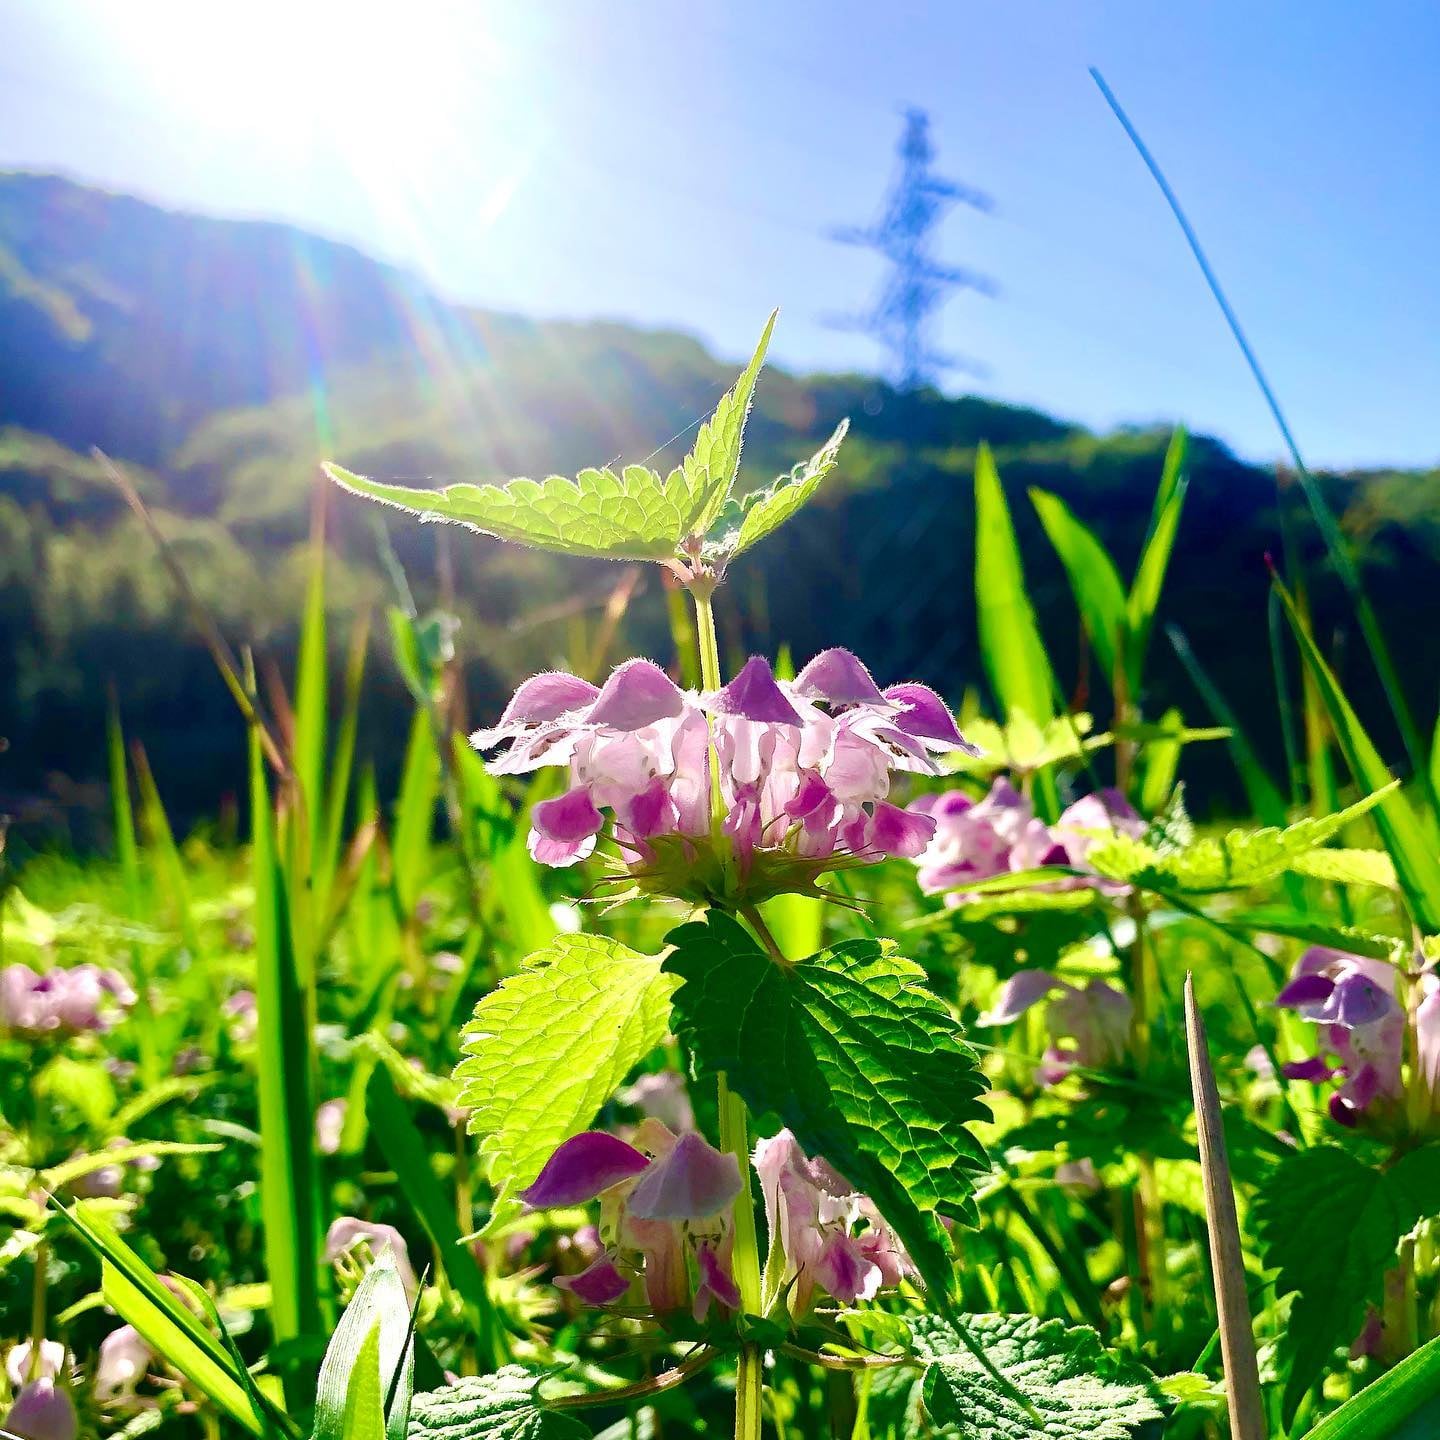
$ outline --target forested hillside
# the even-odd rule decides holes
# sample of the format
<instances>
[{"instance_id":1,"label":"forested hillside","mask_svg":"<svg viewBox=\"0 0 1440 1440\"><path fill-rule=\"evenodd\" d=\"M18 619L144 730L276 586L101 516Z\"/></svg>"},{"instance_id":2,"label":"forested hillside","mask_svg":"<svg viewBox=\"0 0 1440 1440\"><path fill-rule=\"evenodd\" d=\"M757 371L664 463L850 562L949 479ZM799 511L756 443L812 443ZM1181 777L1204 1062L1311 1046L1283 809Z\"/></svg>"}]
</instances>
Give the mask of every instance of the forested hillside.
<instances>
[{"instance_id":1,"label":"forested hillside","mask_svg":"<svg viewBox=\"0 0 1440 1440\"><path fill-rule=\"evenodd\" d=\"M735 372L691 337L603 323L542 323L450 305L413 278L350 249L282 226L184 216L51 177L0 176L0 735L0 807L83 834L89 786L104 774L104 710L109 682L179 813L213 810L241 737L231 705L138 527L88 451L97 445L129 469L228 638L285 670L293 640L319 459L390 479L495 480L612 461L672 458ZM823 644L844 644L958 697L980 681L973 618L971 476L978 443L994 449L1026 550L1030 585L1066 681L1084 684L1072 601L1025 494L1034 485L1062 494L1128 568L1141 544L1169 432L1139 429L1100 436L1037 412L965 397L903 396L863 375L794 376L768 370L745 451L748 483L764 483L819 444L842 415L853 420L840 475L818 499L813 521L736 568L737 645L788 645L800 660ZM1333 639L1338 606L1300 498L1210 440L1192 440L1190 493L1165 605L1263 746L1278 756L1272 667L1264 626L1266 552L1280 549L1282 503L1297 543L1316 556L1319 631ZM1404 629L1421 711L1432 709L1440 645L1440 472L1322 476L1362 556L1383 619ZM492 711L519 672L518 651L565 650L577 616L552 562L455 531L448 552L472 713ZM331 595L340 622L395 600L371 508L330 495ZM382 644L364 744L382 765L397 764L403 689ZM422 610L440 594L436 528L396 524L387 529ZM623 618L631 646L670 659L664 599L651 576ZM1202 720L1205 707L1159 638L1160 702ZM598 611L617 577L593 566L583 604ZM1370 688L1357 651L1351 685L1362 699ZM775 297L755 296L756 328Z\"/></svg>"}]
</instances>

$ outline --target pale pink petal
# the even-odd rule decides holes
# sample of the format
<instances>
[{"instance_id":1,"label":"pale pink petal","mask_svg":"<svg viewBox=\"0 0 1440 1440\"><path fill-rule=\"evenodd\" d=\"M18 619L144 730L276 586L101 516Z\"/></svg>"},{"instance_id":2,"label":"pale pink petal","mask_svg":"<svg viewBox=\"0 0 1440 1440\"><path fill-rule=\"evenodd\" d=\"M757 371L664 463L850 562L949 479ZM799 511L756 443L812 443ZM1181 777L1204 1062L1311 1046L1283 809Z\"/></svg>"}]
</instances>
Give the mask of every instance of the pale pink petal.
<instances>
[{"instance_id":1,"label":"pale pink petal","mask_svg":"<svg viewBox=\"0 0 1440 1440\"><path fill-rule=\"evenodd\" d=\"M1429 992L1416 1009L1415 1019L1417 1043L1417 1056L1420 1073L1439 1103L1440 1101L1440 983L1428 976L1430 984Z\"/></svg>"},{"instance_id":2,"label":"pale pink petal","mask_svg":"<svg viewBox=\"0 0 1440 1440\"><path fill-rule=\"evenodd\" d=\"M819 653L803 668L793 683L794 692L807 698L823 700L833 705L869 704L884 705L885 698L866 667L854 654L842 648L832 648Z\"/></svg>"},{"instance_id":3,"label":"pale pink petal","mask_svg":"<svg viewBox=\"0 0 1440 1440\"><path fill-rule=\"evenodd\" d=\"M861 1300L871 1300L878 1292L882 1279L881 1269L863 1251L856 1240L842 1231L832 1231L826 1238L814 1267L815 1279L821 1287L842 1304L853 1304Z\"/></svg>"},{"instance_id":4,"label":"pale pink petal","mask_svg":"<svg viewBox=\"0 0 1440 1440\"><path fill-rule=\"evenodd\" d=\"M78 1433L78 1418L68 1391L57 1386L54 1379L37 1379L20 1389L0 1428L25 1440L75 1440Z\"/></svg>"},{"instance_id":5,"label":"pale pink petal","mask_svg":"<svg viewBox=\"0 0 1440 1440\"><path fill-rule=\"evenodd\" d=\"M713 1298L731 1311L739 1311L742 1301L740 1291L727 1265L709 1244L701 1244L696 1254L701 1279L697 1290L692 1313L697 1323L703 1322Z\"/></svg>"},{"instance_id":6,"label":"pale pink petal","mask_svg":"<svg viewBox=\"0 0 1440 1440\"><path fill-rule=\"evenodd\" d=\"M736 1156L715 1149L697 1133L682 1136L670 1152L653 1163L631 1191L627 1206L629 1214L641 1220L672 1221L699 1220L718 1215L729 1207L743 1187Z\"/></svg>"},{"instance_id":7,"label":"pale pink petal","mask_svg":"<svg viewBox=\"0 0 1440 1440\"><path fill-rule=\"evenodd\" d=\"M540 1209L576 1205L593 1199L617 1183L645 1171L651 1162L632 1146L610 1134L598 1131L581 1133L563 1142L548 1159L536 1180L519 1195L531 1208Z\"/></svg>"},{"instance_id":8,"label":"pale pink petal","mask_svg":"<svg viewBox=\"0 0 1440 1440\"><path fill-rule=\"evenodd\" d=\"M471 744L478 749L486 749L506 738L520 734L528 727L556 720L591 703L600 692L589 682L565 672L547 672L529 678L519 686L495 727L478 730L471 736Z\"/></svg>"},{"instance_id":9,"label":"pale pink petal","mask_svg":"<svg viewBox=\"0 0 1440 1440\"><path fill-rule=\"evenodd\" d=\"M659 666L646 659L636 658L624 662L614 670L585 716L587 723L624 731L634 731L681 714L685 705L684 694Z\"/></svg>"},{"instance_id":10,"label":"pale pink petal","mask_svg":"<svg viewBox=\"0 0 1440 1440\"><path fill-rule=\"evenodd\" d=\"M1011 1023L1062 984L1051 974L1039 969L1025 969L1017 972L1006 981L990 1010L976 1019L976 1025L991 1026Z\"/></svg>"},{"instance_id":11,"label":"pale pink petal","mask_svg":"<svg viewBox=\"0 0 1440 1440\"><path fill-rule=\"evenodd\" d=\"M586 1270L575 1276L557 1276L554 1282L557 1288L568 1290L586 1305L599 1307L613 1304L624 1296L629 1288L630 1281L617 1267L608 1251L594 1261Z\"/></svg>"},{"instance_id":12,"label":"pale pink petal","mask_svg":"<svg viewBox=\"0 0 1440 1440\"><path fill-rule=\"evenodd\" d=\"M706 697L706 705L713 713L769 724L802 725L801 717L779 687L768 662L762 657L756 656L749 659L733 680L719 691Z\"/></svg>"},{"instance_id":13,"label":"pale pink petal","mask_svg":"<svg viewBox=\"0 0 1440 1440\"><path fill-rule=\"evenodd\" d=\"M905 810L885 802L877 802L868 829L867 839L868 847L888 856L914 858L923 853L935 833L936 822L929 817Z\"/></svg>"},{"instance_id":14,"label":"pale pink petal","mask_svg":"<svg viewBox=\"0 0 1440 1440\"><path fill-rule=\"evenodd\" d=\"M911 682L887 687L883 693L886 700L899 705L900 709L892 722L898 729L910 735L974 755L979 754L979 749L962 736L950 711L938 694L925 685Z\"/></svg>"}]
</instances>

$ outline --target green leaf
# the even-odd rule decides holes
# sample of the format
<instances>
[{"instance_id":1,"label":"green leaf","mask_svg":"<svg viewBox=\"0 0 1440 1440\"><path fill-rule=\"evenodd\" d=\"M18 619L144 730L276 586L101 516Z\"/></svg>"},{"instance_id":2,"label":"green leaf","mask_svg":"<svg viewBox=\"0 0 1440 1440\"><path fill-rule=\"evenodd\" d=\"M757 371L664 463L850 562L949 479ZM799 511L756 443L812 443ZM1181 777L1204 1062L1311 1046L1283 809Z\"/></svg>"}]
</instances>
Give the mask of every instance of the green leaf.
<instances>
[{"instance_id":1,"label":"green leaf","mask_svg":"<svg viewBox=\"0 0 1440 1440\"><path fill-rule=\"evenodd\" d=\"M705 514L710 494L693 494L688 477L679 468L666 479L647 467L631 464L618 475L609 469L584 468L574 480L555 474L540 482L520 477L504 485L461 483L438 489L415 489L373 481L328 462L323 469L343 489L420 515L423 519L453 522L506 541L577 556L660 561L671 557Z\"/></svg>"},{"instance_id":2,"label":"green leaf","mask_svg":"<svg viewBox=\"0 0 1440 1440\"><path fill-rule=\"evenodd\" d=\"M955 1426L968 1440L1078 1440L1131 1440L1136 1427L1164 1417L1159 1394L1152 1377L1140 1366L1107 1353L1095 1331L1087 1327L1067 1328L1061 1320L1043 1320L1027 1315L969 1315L965 1320L968 1332L1015 1393L1007 1394L947 1324L931 1316L912 1322L917 1351L929 1362L923 1381L924 1404L938 1426ZM1042 1417L1043 1429L1023 1409L1020 1396Z\"/></svg>"},{"instance_id":3,"label":"green leaf","mask_svg":"<svg viewBox=\"0 0 1440 1440\"><path fill-rule=\"evenodd\" d=\"M108 1148L101 1151L74 1156L47 1170L41 1172L40 1177L46 1189L57 1190L88 1174L113 1166L126 1165L138 1159L175 1155L192 1155L221 1151L224 1147L216 1143L193 1143L173 1141L148 1141Z\"/></svg>"},{"instance_id":4,"label":"green leaf","mask_svg":"<svg viewBox=\"0 0 1440 1440\"><path fill-rule=\"evenodd\" d=\"M456 1069L461 1104L471 1110L469 1129L483 1137L480 1153L497 1196L488 1231L520 1211L516 1193L532 1182L557 1145L588 1124L634 1066L662 1041L670 1023L670 999L679 982L662 972L659 958L641 954L606 936L564 935L525 962L524 968L480 1001L462 1033L463 1059Z\"/></svg>"},{"instance_id":5,"label":"green leaf","mask_svg":"<svg viewBox=\"0 0 1440 1440\"><path fill-rule=\"evenodd\" d=\"M1393 1259L1398 1241L1421 1219L1440 1212L1440 1145L1409 1152L1387 1170L1371 1169L1339 1146L1325 1145L1294 1153L1273 1171L1257 1197L1252 1212L1266 1266L1278 1269L1276 1294L1296 1293L1284 1339L1292 1360L1283 1403L1287 1424L1303 1396L1329 1365L1338 1347L1348 1345L1359 1331L1367 1303L1380 1296L1383 1274Z\"/></svg>"},{"instance_id":6,"label":"green leaf","mask_svg":"<svg viewBox=\"0 0 1440 1440\"><path fill-rule=\"evenodd\" d=\"M1387 853L1380 850L1323 848L1296 857L1290 868L1304 875L1341 884L1361 884L1391 889L1398 889L1398 876L1393 862Z\"/></svg>"},{"instance_id":7,"label":"green leaf","mask_svg":"<svg viewBox=\"0 0 1440 1440\"><path fill-rule=\"evenodd\" d=\"M1115 565L1099 540L1073 514L1062 498L1033 487L1029 495L1043 526L1064 567L1086 631L1108 681L1113 684L1127 622L1125 590Z\"/></svg>"},{"instance_id":8,"label":"green leaf","mask_svg":"<svg viewBox=\"0 0 1440 1440\"><path fill-rule=\"evenodd\" d=\"M1096 842L1087 856L1089 865L1104 877L1152 889L1206 893L1256 886L1285 872L1300 857L1313 852L1353 820L1380 805L1395 788L1394 783L1337 813L1315 819L1307 819L1283 829L1267 828L1251 831L1234 829L1222 836L1204 836L1181 848L1164 852L1145 841L1117 835Z\"/></svg>"},{"instance_id":9,"label":"green leaf","mask_svg":"<svg viewBox=\"0 0 1440 1440\"><path fill-rule=\"evenodd\" d=\"M352 1361L347 1378L342 1424L335 1440L385 1440L386 1432L380 1358L381 1325L377 1322L367 1333Z\"/></svg>"},{"instance_id":10,"label":"green leaf","mask_svg":"<svg viewBox=\"0 0 1440 1440\"><path fill-rule=\"evenodd\" d=\"M1152 511L1150 526L1127 600L1128 635L1125 659L1132 696L1140 692L1148 642L1178 528L1188 483L1184 468L1187 448L1187 435L1183 428L1177 428L1169 446Z\"/></svg>"},{"instance_id":11,"label":"green leaf","mask_svg":"<svg viewBox=\"0 0 1440 1440\"><path fill-rule=\"evenodd\" d=\"M356 1289L327 1346L317 1382L313 1440L356 1440L352 1427L362 1411L371 1425L378 1417L382 1436L388 1428L391 1440L404 1440L413 1385L414 1351L410 1323L410 1305L391 1253L387 1249L374 1261ZM384 1417L384 1404L398 1370L395 1400L387 1423ZM373 1411L369 1376L361 1392L356 1389L355 1378L368 1368L373 1374Z\"/></svg>"},{"instance_id":12,"label":"green leaf","mask_svg":"<svg viewBox=\"0 0 1440 1440\"><path fill-rule=\"evenodd\" d=\"M758 378L778 314L778 310L771 312L751 360L733 388L723 396L712 416L700 429L693 447L682 463L679 474L683 475L688 494L698 498L699 505L686 532L677 538L677 543L692 531L706 533L718 517L729 496L738 471L745 427Z\"/></svg>"},{"instance_id":13,"label":"green leaf","mask_svg":"<svg viewBox=\"0 0 1440 1440\"><path fill-rule=\"evenodd\" d=\"M790 966L771 960L734 918L712 911L706 919L671 931L665 968L686 980L675 999L675 1028L704 1069L724 1072L755 1114L775 1113L811 1154L823 1156L872 1199L906 1245L938 1305L953 1296L953 1257L942 1217L974 1222L974 1182L990 1168L982 1147L965 1126L989 1116L978 1099L985 1085L978 1064L948 1008L922 988L923 972L884 941L844 941Z\"/></svg>"},{"instance_id":14,"label":"green leaf","mask_svg":"<svg viewBox=\"0 0 1440 1440\"><path fill-rule=\"evenodd\" d=\"M1402 794L1392 793L1374 818L1393 863L1412 918L1426 933L1440 932L1440 861L1418 817ZM1276 589L1284 605L1303 658L1328 712L1337 740L1357 784L1374 791L1390 781L1390 773L1298 613L1289 593L1277 580Z\"/></svg>"},{"instance_id":15,"label":"green leaf","mask_svg":"<svg viewBox=\"0 0 1440 1440\"><path fill-rule=\"evenodd\" d=\"M989 447L982 443L977 451L975 475L976 519L976 603L981 645L992 684L1008 720L1018 711L1042 726L1054 717L1052 672L1026 589L1018 545L1000 479Z\"/></svg>"},{"instance_id":16,"label":"green leaf","mask_svg":"<svg viewBox=\"0 0 1440 1440\"><path fill-rule=\"evenodd\" d=\"M1440 1336L1412 1353L1326 1417L1305 1435L1305 1440L1421 1440L1440 1431Z\"/></svg>"},{"instance_id":17,"label":"green leaf","mask_svg":"<svg viewBox=\"0 0 1440 1440\"><path fill-rule=\"evenodd\" d=\"M1321 945L1359 955L1398 961L1405 944L1399 937L1381 934L1355 926L1332 922L1307 912L1281 907L1264 907L1240 912L1227 912L1217 922L1237 930L1287 936L1314 945ZM1299 858L1306 861L1313 856L1345 855L1351 852L1320 850Z\"/></svg>"},{"instance_id":18,"label":"green leaf","mask_svg":"<svg viewBox=\"0 0 1440 1440\"><path fill-rule=\"evenodd\" d=\"M848 420L842 420L824 446L804 462L766 488L746 496L736 506L735 524L708 549L729 558L743 553L786 522L807 502L836 465L840 446L848 430Z\"/></svg>"},{"instance_id":19,"label":"green leaf","mask_svg":"<svg viewBox=\"0 0 1440 1440\"><path fill-rule=\"evenodd\" d=\"M410 1440L584 1440L590 1433L579 1421L564 1412L546 1409L536 1394L540 1378L518 1366L507 1366L490 1375L467 1377L444 1389L415 1396L411 1409Z\"/></svg>"}]
</instances>

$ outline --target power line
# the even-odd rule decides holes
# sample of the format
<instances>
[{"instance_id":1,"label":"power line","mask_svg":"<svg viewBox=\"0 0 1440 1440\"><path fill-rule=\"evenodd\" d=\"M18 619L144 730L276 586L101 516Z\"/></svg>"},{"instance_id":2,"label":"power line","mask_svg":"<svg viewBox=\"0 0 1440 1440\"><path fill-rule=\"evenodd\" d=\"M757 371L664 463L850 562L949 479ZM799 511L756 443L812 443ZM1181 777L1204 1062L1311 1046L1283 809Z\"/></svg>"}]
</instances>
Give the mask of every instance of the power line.
<instances>
[{"instance_id":1,"label":"power line","mask_svg":"<svg viewBox=\"0 0 1440 1440\"><path fill-rule=\"evenodd\" d=\"M829 324L869 334L891 354L895 380L900 390L911 391L933 382L939 372L947 370L980 371L975 361L937 351L930 343L934 317L950 291L967 288L988 295L996 293L993 281L977 272L940 263L933 253L934 231L944 213L957 202L987 213L993 204L985 193L932 173L933 152L927 112L913 107L905 112L905 125L898 149L899 167L878 220L868 227L839 227L828 232L834 240L875 250L889 262L892 269L871 309L857 316L835 318Z\"/></svg>"}]
</instances>

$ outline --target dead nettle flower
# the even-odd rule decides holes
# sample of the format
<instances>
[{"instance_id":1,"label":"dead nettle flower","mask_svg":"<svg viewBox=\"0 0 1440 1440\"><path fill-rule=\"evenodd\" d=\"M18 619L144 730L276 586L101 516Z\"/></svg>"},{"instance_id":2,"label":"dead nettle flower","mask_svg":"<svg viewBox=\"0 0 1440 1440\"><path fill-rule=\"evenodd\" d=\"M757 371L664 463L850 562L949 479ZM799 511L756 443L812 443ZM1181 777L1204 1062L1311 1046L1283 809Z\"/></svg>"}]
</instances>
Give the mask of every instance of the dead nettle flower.
<instances>
[{"instance_id":1,"label":"dead nettle flower","mask_svg":"<svg viewBox=\"0 0 1440 1440\"><path fill-rule=\"evenodd\" d=\"M535 806L528 845L535 859L552 866L568 866L591 855L609 817L628 880L645 890L699 900L760 898L789 889L814 893L816 878L827 871L892 856L917 857L934 833L934 821L888 801L893 771L937 772L934 754L968 747L943 701L923 685L905 684L881 690L857 658L836 648L816 656L792 682L778 682L765 659L755 657L721 690L701 694L682 690L649 660L633 659L618 666L601 689L565 672L539 675L521 684L496 727L476 732L471 741L481 750L508 745L488 766L496 774L526 773L551 764L568 767L570 785L564 794Z\"/></svg>"},{"instance_id":2,"label":"dead nettle flower","mask_svg":"<svg viewBox=\"0 0 1440 1440\"><path fill-rule=\"evenodd\" d=\"M960 789L917 799L910 808L935 820L935 836L919 859L919 882L927 893L947 892L947 906L965 903L965 886L1003 874L1016 873L1051 865L1085 869L1092 846L1113 833L1137 839L1145 833L1145 822L1118 791L1106 788L1072 803L1050 827L1036 817L1030 801L1001 776L983 799L976 801ZM1073 886L1095 883L1077 878L1052 883Z\"/></svg>"},{"instance_id":3,"label":"dead nettle flower","mask_svg":"<svg viewBox=\"0 0 1440 1440\"><path fill-rule=\"evenodd\" d=\"M94 1384L94 1396L99 1403L107 1404L130 1396L154 1359L154 1351L134 1327L126 1324L110 1332L100 1344Z\"/></svg>"},{"instance_id":4,"label":"dead nettle flower","mask_svg":"<svg viewBox=\"0 0 1440 1440\"><path fill-rule=\"evenodd\" d=\"M1399 1102L1406 1092L1402 1070L1408 1032L1413 1030L1412 1051L1416 1094L1426 1097L1430 1114L1440 1111L1440 978L1430 969L1416 977L1407 1004L1400 987L1400 974L1392 963L1318 946L1306 950L1295 964L1289 983L1276 996L1275 1005L1292 1010L1316 1025L1317 1053L1305 1060L1284 1065L1286 1077L1338 1085L1328 1104L1335 1122L1353 1127L1370 1108Z\"/></svg>"},{"instance_id":5,"label":"dead nettle flower","mask_svg":"<svg viewBox=\"0 0 1440 1440\"><path fill-rule=\"evenodd\" d=\"M1083 987L1070 984L1043 970L1019 970L1004 983L991 1009L977 1018L976 1024L986 1027L1011 1024L1040 1001L1048 1001L1044 1019L1050 1042L1035 1073L1036 1082L1045 1088L1058 1084L1076 1068L1100 1069L1119 1064L1128 1052L1134 1004L1124 990L1102 979L1092 978Z\"/></svg>"},{"instance_id":6,"label":"dead nettle flower","mask_svg":"<svg viewBox=\"0 0 1440 1440\"><path fill-rule=\"evenodd\" d=\"M105 1031L112 1027L137 1000L134 991L121 973L88 963L38 972L21 962L0 968L0 1029L33 1036L65 1035L88 1031Z\"/></svg>"},{"instance_id":7,"label":"dead nettle flower","mask_svg":"<svg viewBox=\"0 0 1440 1440\"><path fill-rule=\"evenodd\" d=\"M26 1340L11 1347L6 1356L5 1372L12 1388L17 1389L34 1379L55 1379L65 1370L67 1353L63 1343L41 1338L37 1354L34 1340Z\"/></svg>"},{"instance_id":8,"label":"dead nettle flower","mask_svg":"<svg viewBox=\"0 0 1440 1440\"><path fill-rule=\"evenodd\" d=\"M56 1383L55 1379L46 1377L33 1380L20 1388L0 1428L25 1440L76 1440L79 1427L75 1407L67 1390Z\"/></svg>"},{"instance_id":9,"label":"dead nettle flower","mask_svg":"<svg viewBox=\"0 0 1440 1440\"><path fill-rule=\"evenodd\" d=\"M563 1142L521 1196L534 1209L574 1206L599 1198L601 1252L581 1273L554 1281L589 1306L609 1306L621 1301L636 1278L642 1276L648 1308L660 1315L680 1311L689 1301L694 1319L703 1320L713 1302L735 1311L742 1302L730 1269L733 1241L732 1206L743 1187L737 1158L717 1150L696 1132L678 1135L653 1117L638 1126L631 1144L605 1132L585 1132ZM692 1288L691 1260L697 1280Z\"/></svg>"},{"instance_id":10,"label":"dead nettle flower","mask_svg":"<svg viewBox=\"0 0 1440 1440\"><path fill-rule=\"evenodd\" d=\"M799 1317L808 1313L819 1290L845 1305L871 1299L883 1288L895 1286L914 1273L909 1257L872 1202L820 1157L809 1158L788 1129L757 1143L752 1159L761 1184L773 1257L766 1270L777 1264L792 1315Z\"/></svg>"},{"instance_id":11,"label":"dead nettle flower","mask_svg":"<svg viewBox=\"0 0 1440 1440\"><path fill-rule=\"evenodd\" d=\"M338 1153L342 1141L348 1105L347 1099L341 1097L325 1101L316 1109L315 1122L316 1145L320 1154L331 1155Z\"/></svg>"},{"instance_id":12,"label":"dead nettle flower","mask_svg":"<svg viewBox=\"0 0 1440 1440\"><path fill-rule=\"evenodd\" d=\"M334 1221L327 1232L324 1250L324 1261L329 1264L345 1261L364 1269L388 1248L391 1253L395 1267L408 1293L414 1296L418 1287L404 1238L394 1226L343 1215Z\"/></svg>"}]
</instances>

